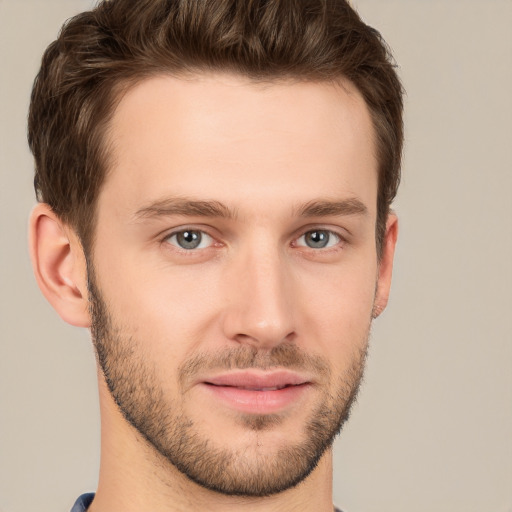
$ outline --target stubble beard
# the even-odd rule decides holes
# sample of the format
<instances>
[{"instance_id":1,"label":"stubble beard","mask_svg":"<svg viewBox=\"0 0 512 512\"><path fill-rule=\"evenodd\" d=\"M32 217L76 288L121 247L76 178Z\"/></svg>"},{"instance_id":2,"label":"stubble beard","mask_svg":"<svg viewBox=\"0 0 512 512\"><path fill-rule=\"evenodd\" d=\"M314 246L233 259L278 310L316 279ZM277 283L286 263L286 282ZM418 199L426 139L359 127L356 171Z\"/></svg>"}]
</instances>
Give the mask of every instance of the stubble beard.
<instances>
[{"instance_id":1,"label":"stubble beard","mask_svg":"<svg viewBox=\"0 0 512 512\"><path fill-rule=\"evenodd\" d=\"M124 334L112 318L95 282L93 268L88 266L89 306L92 321L91 332L97 359L112 397L125 419L147 442L159 459L170 463L184 475L204 488L226 495L260 497L276 494L291 488L303 481L316 467L322 456L332 444L348 417L361 383L367 351L369 328L347 374L339 376L335 394L325 390L304 425L297 425L303 431L302 442L283 446L276 451L268 452L263 442L257 441L249 456L245 450L215 446L215 432L209 437L202 434L190 417L185 414L177 401L171 401L160 384L155 368L145 359L140 344L131 336ZM308 357L293 344L281 344L265 354L247 345L215 356L215 361L208 360L209 354L204 354L186 362L179 370L181 380L206 365L227 369L238 368L259 368L286 367L296 369L310 369L330 375L330 367L324 359ZM244 427L258 433L277 428L284 418L278 414L243 414L240 419Z\"/></svg>"}]
</instances>

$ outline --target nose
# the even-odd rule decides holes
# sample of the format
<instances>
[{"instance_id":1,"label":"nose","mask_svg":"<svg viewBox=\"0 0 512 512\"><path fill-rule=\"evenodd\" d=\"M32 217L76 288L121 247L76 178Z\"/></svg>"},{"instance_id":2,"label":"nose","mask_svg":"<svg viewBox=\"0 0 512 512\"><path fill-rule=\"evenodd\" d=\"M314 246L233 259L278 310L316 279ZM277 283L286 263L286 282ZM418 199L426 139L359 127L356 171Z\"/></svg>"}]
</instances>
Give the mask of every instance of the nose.
<instances>
[{"instance_id":1,"label":"nose","mask_svg":"<svg viewBox=\"0 0 512 512\"><path fill-rule=\"evenodd\" d=\"M284 255L277 249L268 244L266 249L260 245L258 249L249 250L232 261L223 284L227 306L223 316L223 325L224 333L229 339L264 350L269 350L282 343L293 339L295 335L295 317L291 271Z\"/></svg>"}]
</instances>

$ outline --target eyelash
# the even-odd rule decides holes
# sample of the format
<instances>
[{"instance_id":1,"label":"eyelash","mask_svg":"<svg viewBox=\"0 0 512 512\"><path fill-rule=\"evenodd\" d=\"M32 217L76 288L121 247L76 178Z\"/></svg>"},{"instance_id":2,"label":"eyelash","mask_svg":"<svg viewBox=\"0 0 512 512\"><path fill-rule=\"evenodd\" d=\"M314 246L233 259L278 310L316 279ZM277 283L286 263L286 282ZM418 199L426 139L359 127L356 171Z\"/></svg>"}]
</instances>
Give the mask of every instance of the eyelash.
<instances>
[{"instance_id":1,"label":"eyelash","mask_svg":"<svg viewBox=\"0 0 512 512\"><path fill-rule=\"evenodd\" d=\"M311 250L316 251L320 251L325 252L335 250L337 245L344 240L342 236L338 233L332 230L319 228L307 230L296 239L294 244L295 246L304 247ZM311 247L304 244L298 244L297 241L309 234L315 234L313 233L319 234L317 233L327 234L329 238L327 243L331 242L330 238L334 237L336 240L334 246L322 247Z\"/></svg>"},{"instance_id":2,"label":"eyelash","mask_svg":"<svg viewBox=\"0 0 512 512\"><path fill-rule=\"evenodd\" d=\"M178 251L178 252L187 256L192 256L196 255L201 251L207 250L213 246L217 243L219 246L219 242L216 242L214 237L205 230L191 227L186 227L174 231L165 235L161 242L165 244L173 246L173 250ZM187 232L200 233L203 238L205 236L212 240L207 247L199 248L188 249L181 247L177 244L171 243L170 241L173 237L177 237L179 235Z\"/></svg>"},{"instance_id":3,"label":"eyelash","mask_svg":"<svg viewBox=\"0 0 512 512\"><path fill-rule=\"evenodd\" d=\"M179 229L165 235L161 241L164 244L172 245L174 250L178 251L183 254L192 256L200 252L211 248L216 245L223 245L219 242L216 242L215 237L209 234L206 230L192 227L186 227ZM339 232L329 229L319 227L317 228L313 227L303 232L292 241L292 247L302 247L315 253L323 252L321 253L333 252L341 250L340 244L344 244L346 240ZM188 232L198 233L211 239L211 241L207 247L199 248L192 248L188 249L181 247L177 244L171 243L170 239L179 235ZM335 237L336 241L333 246L327 247L317 247L319 248L310 247L305 244L297 244L297 241L309 234L316 232L327 233L329 237Z\"/></svg>"}]
</instances>

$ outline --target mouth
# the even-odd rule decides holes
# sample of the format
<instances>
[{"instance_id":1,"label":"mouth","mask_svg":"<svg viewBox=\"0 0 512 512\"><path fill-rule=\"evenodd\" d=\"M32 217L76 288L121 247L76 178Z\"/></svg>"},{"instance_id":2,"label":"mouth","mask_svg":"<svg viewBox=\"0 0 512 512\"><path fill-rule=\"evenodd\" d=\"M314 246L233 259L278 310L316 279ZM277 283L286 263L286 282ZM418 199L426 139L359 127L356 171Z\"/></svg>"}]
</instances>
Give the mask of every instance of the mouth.
<instances>
[{"instance_id":1,"label":"mouth","mask_svg":"<svg viewBox=\"0 0 512 512\"><path fill-rule=\"evenodd\" d=\"M270 387L260 387L238 386L233 386L227 385L223 387L232 387L238 389L250 391L275 391L286 388L291 386L293 385L289 385ZM216 384L205 382L205 384L215 386L221 386Z\"/></svg>"},{"instance_id":2,"label":"mouth","mask_svg":"<svg viewBox=\"0 0 512 512\"><path fill-rule=\"evenodd\" d=\"M304 396L311 387L312 382L308 377L294 372L284 371L269 372L253 371L242 371L213 376L200 382L201 387L217 402L242 412L254 414L267 414L280 412L298 405L303 400Z\"/></svg>"}]
</instances>

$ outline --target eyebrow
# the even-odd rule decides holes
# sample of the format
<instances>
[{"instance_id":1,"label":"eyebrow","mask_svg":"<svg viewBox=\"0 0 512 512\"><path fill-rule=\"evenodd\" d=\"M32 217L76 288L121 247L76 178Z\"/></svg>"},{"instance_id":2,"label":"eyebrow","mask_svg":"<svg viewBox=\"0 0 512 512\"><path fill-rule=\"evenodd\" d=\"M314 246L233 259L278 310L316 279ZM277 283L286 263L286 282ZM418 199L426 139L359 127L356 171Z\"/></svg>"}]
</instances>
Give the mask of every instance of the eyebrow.
<instances>
[{"instance_id":1,"label":"eyebrow","mask_svg":"<svg viewBox=\"0 0 512 512\"><path fill-rule=\"evenodd\" d=\"M356 198L348 198L350 199L338 200L320 200L312 201L300 206L298 209L298 215L303 217L343 216L354 215L365 215L368 213L368 209L363 202Z\"/></svg>"},{"instance_id":2,"label":"eyebrow","mask_svg":"<svg viewBox=\"0 0 512 512\"><path fill-rule=\"evenodd\" d=\"M150 219L175 215L217 218L236 219L237 215L237 211L218 201L210 200L197 200L188 198L172 197L150 203L150 204L139 209L134 216L135 220ZM294 213L298 216L306 218L316 217L333 216L365 215L369 212L367 208L358 198L350 198L341 200L315 200L299 206L295 209Z\"/></svg>"},{"instance_id":3,"label":"eyebrow","mask_svg":"<svg viewBox=\"0 0 512 512\"><path fill-rule=\"evenodd\" d=\"M156 201L139 209L134 216L136 220L143 219L163 217L175 215L190 216L227 218L230 219L236 218L237 212L218 201L202 200L197 200L186 198L174 197Z\"/></svg>"}]
</instances>

